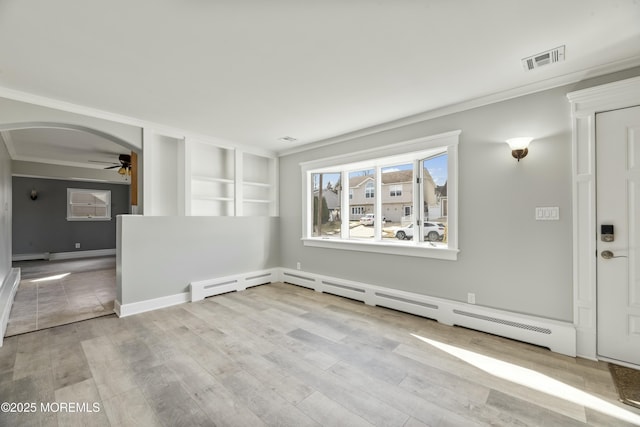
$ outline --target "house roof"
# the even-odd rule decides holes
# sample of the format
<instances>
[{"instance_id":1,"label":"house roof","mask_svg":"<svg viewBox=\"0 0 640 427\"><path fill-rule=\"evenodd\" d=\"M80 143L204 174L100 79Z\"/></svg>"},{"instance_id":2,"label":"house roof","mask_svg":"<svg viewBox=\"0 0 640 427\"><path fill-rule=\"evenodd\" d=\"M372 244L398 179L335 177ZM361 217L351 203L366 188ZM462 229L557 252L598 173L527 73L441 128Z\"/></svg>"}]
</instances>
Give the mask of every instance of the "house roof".
<instances>
[{"instance_id":1,"label":"house roof","mask_svg":"<svg viewBox=\"0 0 640 427\"><path fill-rule=\"evenodd\" d=\"M382 184L384 185L404 183L408 183L412 181L413 174L413 170L404 170L400 171L388 172L382 174ZM355 188L361 186L366 180L373 180L374 175L363 175L359 176L351 177L349 181L349 188ZM425 167L424 174L425 180L434 183L433 178L429 172Z\"/></svg>"}]
</instances>

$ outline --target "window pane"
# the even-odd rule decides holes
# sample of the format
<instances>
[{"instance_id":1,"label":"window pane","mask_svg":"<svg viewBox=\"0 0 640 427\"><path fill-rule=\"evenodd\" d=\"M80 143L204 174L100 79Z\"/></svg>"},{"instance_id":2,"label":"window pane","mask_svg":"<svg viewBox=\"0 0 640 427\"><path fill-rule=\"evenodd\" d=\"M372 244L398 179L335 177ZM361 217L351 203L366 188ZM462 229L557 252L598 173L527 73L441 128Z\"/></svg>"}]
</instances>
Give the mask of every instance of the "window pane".
<instances>
[{"instance_id":1,"label":"window pane","mask_svg":"<svg viewBox=\"0 0 640 427\"><path fill-rule=\"evenodd\" d=\"M341 202L342 186L340 173L315 173L311 175L312 194L313 218L312 222L313 226L312 232L312 236L317 237L340 238L341 226ZM317 202L321 199L321 203Z\"/></svg>"},{"instance_id":2,"label":"window pane","mask_svg":"<svg viewBox=\"0 0 640 427\"><path fill-rule=\"evenodd\" d=\"M382 168L382 211L385 221L382 231L382 238L394 241L398 240L397 231L409 225L414 221L411 215L413 203L413 192L414 170L413 163L394 165ZM399 233L400 240L402 240L403 233ZM411 229L405 232L405 235L410 233Z\"/></svg>"},{"instance_id":3,"label":"window pane","mask_svg":"<svg viewBox=\"0 0 640 427\"><path fill-rule=\"evenodd\" d=\"M72 217L107 217L107 207L91 206L78 205L72 207Z\"/></svg>"},{"instance_id":4,"label":"window pane","mask_svg":"<svg viewBox=\"0 0 640 427\"><path fill-rule=\"evenodd\" d=\"M448 163L448 155L444 153L422 161L424 172L424 180L423 184L424 198L424 216L425 220L424 229L424 241L428 241L437 246L447 246L447 199Z\"/></svg>"},{"instance_id":5,"label":"window pane","mask_svg":"<svg viewBox=\"0 0 640 427\"><path fill-rule=\"evenodd\" d=\"M106 219L110 218L110 199L111 193L107 190L97 190L77 189L67 188L68 201L67 199L68 206L67 211L68 219Z\"/></svg>"},{"instance_id":6,"label":"window pane","mask_svg":"<svg viewBox=\"0 0 640 427\"><path fill-rule=\"evenodd\" d=\"M349 184L350 196L349 238L362 239L374 239L374 231L376 194L376 178L375 169L369 169L365 170L355 171L349 173Z\"/></svg>"}]
</instances>

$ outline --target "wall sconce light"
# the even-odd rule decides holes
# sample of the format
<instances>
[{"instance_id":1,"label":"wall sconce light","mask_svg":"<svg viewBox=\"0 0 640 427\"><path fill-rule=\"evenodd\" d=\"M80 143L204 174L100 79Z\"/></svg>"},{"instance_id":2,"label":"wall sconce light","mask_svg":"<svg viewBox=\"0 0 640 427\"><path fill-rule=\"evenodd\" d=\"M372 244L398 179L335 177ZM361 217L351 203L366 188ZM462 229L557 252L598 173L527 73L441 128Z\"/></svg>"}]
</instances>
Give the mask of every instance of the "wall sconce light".
<instances>
[{"instance_id":1,"label":"wall sconce light","mask_svg":"<svg viewBox=\"0 0 640 427\"><path fill-rule=\"evenodd\" d=\"M512 152L512 156L518 160L518 162L528 154L528 147L529 143L534 139L530 137L516 137L518 138L513 138L506 140L511 148Z\"/></svg>"},{"instance_id":2,"label":"wall sconce light","mask_svg":"<svg viewBox=\"0 0 640 427\"><path fill-rule=\"evenodd\" d=\"M37 199L38 195L36 190L34 189L32 189L30 193L30 196L31 200L35 201Z\"/></svg>"}]
</instances>

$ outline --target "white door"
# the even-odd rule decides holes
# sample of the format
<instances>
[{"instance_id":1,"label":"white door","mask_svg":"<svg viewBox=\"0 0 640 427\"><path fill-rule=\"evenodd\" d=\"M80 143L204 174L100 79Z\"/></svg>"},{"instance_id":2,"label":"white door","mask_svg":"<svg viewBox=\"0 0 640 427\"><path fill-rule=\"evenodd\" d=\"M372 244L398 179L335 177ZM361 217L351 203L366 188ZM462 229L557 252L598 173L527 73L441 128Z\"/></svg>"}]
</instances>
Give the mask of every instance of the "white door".
<instances>
[{"instance_id":1,"label":"white door","mask_svg":"<svg viewBox=\"0 0 640 427\"><path fill-rule=\"evenodd\" d=\"M596 127L597 209L596 218L598 227L597 234L597 350L600 357L636 365L640 364L640 142L640 106L596 114ZM610 229L613 225L613 239L607 239Z\"/></svg>"}]
</instances>

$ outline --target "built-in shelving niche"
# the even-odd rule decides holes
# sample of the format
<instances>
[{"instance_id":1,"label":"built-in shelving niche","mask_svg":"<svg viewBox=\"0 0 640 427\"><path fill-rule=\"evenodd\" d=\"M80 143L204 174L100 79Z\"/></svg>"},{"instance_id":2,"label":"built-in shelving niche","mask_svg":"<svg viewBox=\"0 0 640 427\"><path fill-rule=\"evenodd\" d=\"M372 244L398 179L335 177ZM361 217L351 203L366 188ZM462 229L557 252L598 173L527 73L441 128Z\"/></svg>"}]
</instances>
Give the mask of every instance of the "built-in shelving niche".
<instances>
[{"instance_id":1,"label":"built-in shelving niche","mask_svg":"<svg viewBox=\"0 0 640 427\"><path fill-rule=\"evenodd\" d=\"M234 148L224 148L198 141L185 140L186 176L186 215L196 216L277 216L277 158L253 154Z\"/></svg>"}]
</instances>

